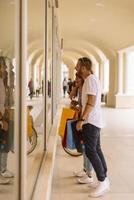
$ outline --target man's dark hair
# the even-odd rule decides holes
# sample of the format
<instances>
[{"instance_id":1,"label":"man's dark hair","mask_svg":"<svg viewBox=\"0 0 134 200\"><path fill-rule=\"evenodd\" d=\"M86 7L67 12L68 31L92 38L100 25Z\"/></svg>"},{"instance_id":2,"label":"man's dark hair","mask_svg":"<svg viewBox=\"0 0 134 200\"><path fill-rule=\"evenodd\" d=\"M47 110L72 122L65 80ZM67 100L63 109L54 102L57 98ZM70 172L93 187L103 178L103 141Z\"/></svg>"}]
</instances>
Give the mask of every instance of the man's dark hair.
<instances>
[{"instance_id":1,"label":"man's dark hair","mask_svg":"<svg viewBox=\"0 0 134 200\"><path fill-rule=\"evenodd\" d=\"M81 57L83 58L79 58L81 68L83 66L85 66L87 70L89 70L93 75L92 66L92 61L90 59L86 57Z\"/></svg>"}]
</instances>

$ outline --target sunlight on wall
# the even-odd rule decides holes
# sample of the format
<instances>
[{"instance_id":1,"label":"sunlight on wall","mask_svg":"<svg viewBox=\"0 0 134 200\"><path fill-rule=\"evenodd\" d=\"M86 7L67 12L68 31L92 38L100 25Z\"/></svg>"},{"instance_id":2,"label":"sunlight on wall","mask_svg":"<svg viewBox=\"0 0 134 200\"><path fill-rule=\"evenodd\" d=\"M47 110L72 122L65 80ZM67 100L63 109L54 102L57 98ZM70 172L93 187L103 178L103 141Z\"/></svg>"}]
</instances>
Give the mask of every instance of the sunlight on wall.
<instances>
[{"instance_id":1,"label":"sunlight on wall","mask_svg":"<svg viewBox=\"0 0 134 200\"><path fill-rule=\"evenodd\" d=\"M128 64L127 69L128 71L127 70L128 74L127 72L128 86L128 92L129 94L133 94L134 96L134 51L133 51L129 53L127 57L128 61L127 64Z\"/></svg>"}]
</instances>

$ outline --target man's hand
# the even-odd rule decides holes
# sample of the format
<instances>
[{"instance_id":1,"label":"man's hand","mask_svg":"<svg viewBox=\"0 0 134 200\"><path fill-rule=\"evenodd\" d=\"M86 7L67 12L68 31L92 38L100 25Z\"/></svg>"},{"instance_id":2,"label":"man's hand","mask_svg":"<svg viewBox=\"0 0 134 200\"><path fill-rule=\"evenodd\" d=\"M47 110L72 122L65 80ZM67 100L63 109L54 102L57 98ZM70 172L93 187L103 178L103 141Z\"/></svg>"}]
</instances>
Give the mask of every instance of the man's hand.
<instances>
[{"instance_id":1,"label":"man's hand","mask_svg":"<svg viewBox=\"0 0 134 200\"><path fill-rule=\"evenodd\" d=\"M84 121L78 121L76 125L76 127L77 131L78 131L82 130L83 122Z\"/></svg>"}]
</instances>

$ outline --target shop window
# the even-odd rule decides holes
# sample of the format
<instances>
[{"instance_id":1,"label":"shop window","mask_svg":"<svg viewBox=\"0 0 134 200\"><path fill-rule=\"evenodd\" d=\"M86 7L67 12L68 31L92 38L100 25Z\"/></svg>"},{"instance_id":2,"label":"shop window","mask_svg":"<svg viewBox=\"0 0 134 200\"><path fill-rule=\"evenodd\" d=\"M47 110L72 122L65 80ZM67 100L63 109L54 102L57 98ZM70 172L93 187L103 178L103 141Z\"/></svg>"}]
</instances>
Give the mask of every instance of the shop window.
<instances>
[{"instance_id":1,"label":"shop window","mask_svg":"<svg viewBox=\"0 0 134 200\"><path fill-rule=\"evenodd\" d=\"M28 39L27 48L27 68L26 72L27 82L26 89L27 87L27 96L26 100L27 108L27 135L28 133L27 142L27 178L28 176L27 185L27 196L28 200L32 199L34 189L42 161L44 153L45 139L45 121L44 117L45 107L44 87L45 77L45 63L44 59L45 49L44 51L45 45L44 43L45 39L45 0L28 0L28 12L27 35Z\"/></svg>"},{"instance_id":2,"label":"shop window","mask_svg":"<svg viewBox=\"0 0 134 200\"><path fill-rule=\"evenodd\" d=\"M46 67L46 128L47 138L48 138L52 125L53 116L52 115L52 108L53 104L52 99L53 92L52 75L52 64L53 60L52 55L52 41L53 37L52 30L52 2L51 0L47 0L47 50Z\"/></svg>"},{"instance_id":3,"label":"shop window","mask_svg":"<svg viewBox=\"0 0 134 200\"><path fill-rule=\"evenodd\" d=\"M5 199L16 200L18 197L18 191L15 186L17 181L18 168L17 163L17 151L19 150L14 147L16 146L14 141L18 141L18 137L15 134L16 126L18 122L15 119L15 113L16 109L15 104L16 104L15 95L16 90L15 77L19 75L15 73L14 68L13 58L16 59L15 52L15 8L16 6L15 1L0 1L0 22L1 26L0 35L0 199L7 200Z\"/></svg>"}]
</instances>

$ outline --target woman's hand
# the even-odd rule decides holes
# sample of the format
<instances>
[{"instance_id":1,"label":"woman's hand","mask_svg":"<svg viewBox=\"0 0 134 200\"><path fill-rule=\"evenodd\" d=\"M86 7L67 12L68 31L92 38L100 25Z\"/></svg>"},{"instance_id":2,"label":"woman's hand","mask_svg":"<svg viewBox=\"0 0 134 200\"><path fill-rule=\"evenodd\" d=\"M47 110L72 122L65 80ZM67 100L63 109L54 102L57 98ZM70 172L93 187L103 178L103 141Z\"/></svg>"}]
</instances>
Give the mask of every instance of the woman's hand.
<instances>
[{"instance_id":1,"label":"woman's hand","mask_svg":"<svg viewBox=\"0 0 134 200\"><path fill-rule=\"evenodd\" d=\"M82 130L83 122L84 121L78 121L76 125L76 127L77 131L78 131Z\"/></svg>"}]
</instances>

